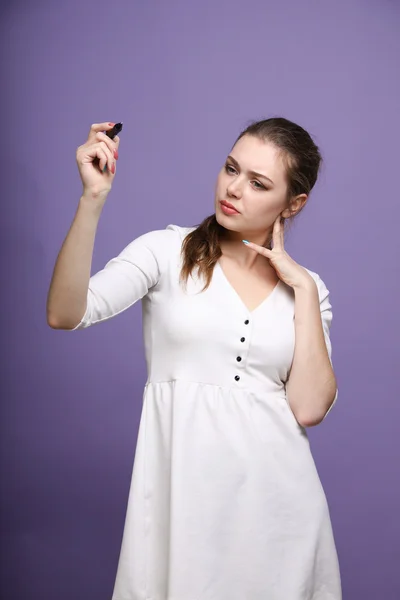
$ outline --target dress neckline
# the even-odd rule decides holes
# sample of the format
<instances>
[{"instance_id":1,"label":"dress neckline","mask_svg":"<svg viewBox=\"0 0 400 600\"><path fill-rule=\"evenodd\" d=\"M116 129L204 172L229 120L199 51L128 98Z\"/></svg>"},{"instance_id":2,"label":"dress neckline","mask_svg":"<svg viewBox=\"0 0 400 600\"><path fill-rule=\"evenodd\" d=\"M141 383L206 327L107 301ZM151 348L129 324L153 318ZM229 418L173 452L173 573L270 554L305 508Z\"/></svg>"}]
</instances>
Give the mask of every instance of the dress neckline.
<instances>
[{"instance_id":1,"label":"dress neckline","mask_svg":"<svg viewBox=\"0 0 400 600\"><path fill-rule=\"evenodd\" d=\"M250 310L244 302L239 294L233 286L227 277L224 271L222 266L219 261L216 262L216 266L221 275L222 280L225 282L225 285L231 293L239 302L248 314L252 315L263 307L268 304L275 295L282 284L282 280L280 278L274 287L268 295L254 308Z\"/></svg>"}]
</instances>

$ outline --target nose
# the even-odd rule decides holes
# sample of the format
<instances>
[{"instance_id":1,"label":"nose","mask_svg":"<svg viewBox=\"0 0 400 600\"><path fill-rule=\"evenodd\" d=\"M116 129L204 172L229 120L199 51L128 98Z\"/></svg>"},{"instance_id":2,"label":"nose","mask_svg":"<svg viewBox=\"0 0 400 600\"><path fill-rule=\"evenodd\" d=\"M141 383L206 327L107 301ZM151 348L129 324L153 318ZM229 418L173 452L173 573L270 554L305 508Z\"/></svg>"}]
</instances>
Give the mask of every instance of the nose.
<instances>
[{"instance_id":1,"label":"nose","mask_svg":"<svg viewBox=\"0 0 400 600\"><path fill-rule=\"evenodd\" d=\"M232 182L228 185L227 190L229 196L237 198L241 198L242 194L242 191L240 183L236 177L235 180L231 181Z\"/></svg>"}]
</instances>

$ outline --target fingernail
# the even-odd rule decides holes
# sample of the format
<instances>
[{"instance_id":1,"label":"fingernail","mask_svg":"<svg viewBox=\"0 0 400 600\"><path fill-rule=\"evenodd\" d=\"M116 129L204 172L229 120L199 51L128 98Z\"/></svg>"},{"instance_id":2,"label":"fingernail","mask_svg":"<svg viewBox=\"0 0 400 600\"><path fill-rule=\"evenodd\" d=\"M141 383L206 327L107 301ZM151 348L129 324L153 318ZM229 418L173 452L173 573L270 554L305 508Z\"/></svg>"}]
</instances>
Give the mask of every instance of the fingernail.
<instances>
[{"instance_id":1,"label":"fingernail","mask_svg":"<svg viewBox=\"0 0 400 600\"><path fill-rule=\"evenodd\" d=\"M114 127L115 123L109 123L107 124L111 127Z\"/></svg>"},{"instance_id":2,"label":"fingernail","mask_svg":"<svg viewBox=\"0 0 400 600\"><path fill-rule=\"evenodd\" d=\"M115 164L114 162L111 168L111 171L114 175L115 171Z\"/></svg>"},{"instance_id":3,"label":"fingernail","mask_svg":"<svg viewBox=\"0 0 400 600\"><path fill-rule=\"evenodd\" d=\"M243 243L248 244L250 243L246 240L242 240Z\"/></svg>"},{"instance_id":4,"label":"fingernail","mask_svg":"<svg viewBox=\"0 0 400 600\"><path fill-rule=\"evenodd\" d=\"M107 164L106 164L103 169L103 174L105 172L107 168Z\"/></svg>"},{"instance_id":5,"label":"fingernail","mask_svg":"<svg viewBox=\"0 0 400 600\"><path fill-rule=\"evenodd\" d=\"M114 149L114 157L117 161L119 156L118 154L118 150L116 149Z\"/></svg>"}]
</instances>

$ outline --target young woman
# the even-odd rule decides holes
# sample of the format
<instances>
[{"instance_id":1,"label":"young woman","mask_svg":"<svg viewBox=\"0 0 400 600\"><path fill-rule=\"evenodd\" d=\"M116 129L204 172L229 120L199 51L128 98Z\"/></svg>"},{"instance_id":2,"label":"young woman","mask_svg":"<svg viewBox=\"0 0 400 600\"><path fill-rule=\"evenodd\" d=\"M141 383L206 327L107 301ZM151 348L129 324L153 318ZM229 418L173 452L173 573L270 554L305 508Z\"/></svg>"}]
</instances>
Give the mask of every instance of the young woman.
<instances>
[{"instance_id":1,"label":"young woman","mask_svg":"<svg viewBox=\"0 0 400 600\"><path fill-rule=\"evenodd\" d=\"M251 124L238 138L217 178L214 213L196 227L169 226L164 230L152 231L137 238L99 272L89 277L96 230L101 211L114 179L119 143L104 134L114 123L93 124L86 143L76 151L83 192L76 215L58 257L49 291L47 311L49 326L59 329L80 329L110 319L142 299L145 349L148 369L130 495L113 600L341 600L340 572L328 506L310 448L306 428L321 423L337 399L337 388L331 360L330 328L332 313L328 290L319 275L295 262L284 248L284 221L293 219L303 208L316 181L321 160L318 148L305 129L281 117Z\"/></svg>"}]
</instances>

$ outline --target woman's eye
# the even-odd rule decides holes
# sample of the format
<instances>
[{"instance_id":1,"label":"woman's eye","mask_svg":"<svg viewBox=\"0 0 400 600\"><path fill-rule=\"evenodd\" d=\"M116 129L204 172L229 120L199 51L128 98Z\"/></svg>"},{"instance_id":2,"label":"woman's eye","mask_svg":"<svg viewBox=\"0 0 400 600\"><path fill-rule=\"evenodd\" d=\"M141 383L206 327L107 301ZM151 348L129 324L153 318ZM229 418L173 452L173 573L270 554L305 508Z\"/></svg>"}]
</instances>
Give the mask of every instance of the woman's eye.
<instances>
[{"instance_id":1,"label":"woman's eye","mask_svg":"<svg viewBox=\"0 0 400 600\"><path fill-rule=\"evenodd\" d=\"M253 181L253 185L257 188L255 189L265 189L263 190L267 189L261 184L257 181Z\"/></svg>"},{"instance_id":2,"label":"woman's eye","mask_svg":"<svg viewBox=\"0 0 400 600\"><path fill-rule=\"evenodd\" d=\"M235 169L230 165L226 164L225 167L226 172L231 174L235 172Z\"/></svg>"}]
</instances>

